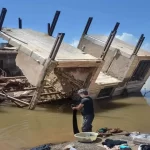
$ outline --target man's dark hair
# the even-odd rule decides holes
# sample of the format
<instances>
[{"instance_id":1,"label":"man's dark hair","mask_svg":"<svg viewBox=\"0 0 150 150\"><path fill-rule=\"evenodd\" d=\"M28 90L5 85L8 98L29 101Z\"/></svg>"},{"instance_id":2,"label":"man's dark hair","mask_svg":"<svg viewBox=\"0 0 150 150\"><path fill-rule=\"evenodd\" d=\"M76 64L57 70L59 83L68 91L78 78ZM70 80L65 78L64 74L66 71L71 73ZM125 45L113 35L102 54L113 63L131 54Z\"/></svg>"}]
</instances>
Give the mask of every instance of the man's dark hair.
<instances>
[{"instance_id":1,"label":"man's dark hair","mask_svg":"<svg viewBox=\"0 0 150 150\"><path fill-rule=\"evenodd\" d=\"M81 94L88 95L88 91L85 89L80 89L78 92L78 94Z\"/></svg>"}]
</instances>

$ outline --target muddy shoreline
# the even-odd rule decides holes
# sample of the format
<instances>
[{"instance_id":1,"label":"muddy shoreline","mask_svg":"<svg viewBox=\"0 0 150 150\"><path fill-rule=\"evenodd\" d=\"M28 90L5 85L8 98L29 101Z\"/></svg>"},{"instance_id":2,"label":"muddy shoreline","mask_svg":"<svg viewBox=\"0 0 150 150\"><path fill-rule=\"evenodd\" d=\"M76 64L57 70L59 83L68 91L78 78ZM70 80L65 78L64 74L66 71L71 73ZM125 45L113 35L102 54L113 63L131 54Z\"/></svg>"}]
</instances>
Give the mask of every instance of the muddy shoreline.
<instances>
[{"instance_id":1,"label":"muddy shoreline","mask_svg":"<svg viewBox=\"0 0 150 150\"><path fill-rule=\"evenodd\" d=\"M76 150L94 150L92 149L97 150L107 150L103 147L102 142L105 141L107 139L120 140L127 141L128 145L130 146L132 150L137 150L139 145L140 144L135 144L133 140L130 137L121 135L117 135L115 136L110 136L106 138L104 138L98 137L96 141L92 143L81 143L77 141L66 142L58 143L52 143L50 144L51 150L62 150L68 145L72 145L74 146ZM29 149L20 149L23 150L31 150L31 148L27 148Z\"/></svg>"}]
</instances>

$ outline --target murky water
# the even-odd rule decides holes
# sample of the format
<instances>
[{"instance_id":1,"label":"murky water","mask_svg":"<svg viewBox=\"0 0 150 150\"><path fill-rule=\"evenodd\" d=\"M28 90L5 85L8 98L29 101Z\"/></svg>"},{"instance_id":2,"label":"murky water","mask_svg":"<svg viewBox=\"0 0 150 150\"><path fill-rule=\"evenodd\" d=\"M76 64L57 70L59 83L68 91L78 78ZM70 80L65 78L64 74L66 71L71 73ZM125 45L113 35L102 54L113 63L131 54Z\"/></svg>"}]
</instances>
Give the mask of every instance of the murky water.
<instances>
[{"instance_id":1,"label":"murky water","mask_svg":"<svg viewBox=\"0 0 150 150\"><path fill-rule=\"evenodd\" d=\"M0 108L0 149L7 150L15 150L23 148L27 148L41 144L57 142L69 141L74 139L73 135L72 126L72 116L71 109L64 108L63 112L57 109L59 107L55 106L37 107L36 110L32 111L27 110L10 106L5 106L1 105ZM150 121L149 116L150 112L150 108L146 101L143 97L138 96L134 96L129 98L119 99L112 101L105 100L105 102L100 100L96 103L96 116L93 124L94 126L93 130L97 130L98 128L105 127L111 127L113 128L118 127L129 131L133 131L137 130L143 132L150 132ZM78 115L78 123L80 127L82 120L81 115Z\"/></svg>"}]
</instances>

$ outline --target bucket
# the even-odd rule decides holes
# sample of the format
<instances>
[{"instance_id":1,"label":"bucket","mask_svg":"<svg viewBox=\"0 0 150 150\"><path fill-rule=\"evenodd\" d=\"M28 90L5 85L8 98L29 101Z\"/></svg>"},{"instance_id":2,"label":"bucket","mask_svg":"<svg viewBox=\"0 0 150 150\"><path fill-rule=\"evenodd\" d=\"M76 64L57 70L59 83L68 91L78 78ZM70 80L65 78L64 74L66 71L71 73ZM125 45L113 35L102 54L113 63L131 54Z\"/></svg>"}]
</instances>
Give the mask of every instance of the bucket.
<instances>
[{"instance_id":1,"label":"bucket","mask_svg":"<svg viewBox=\"0 0 150 150\"><path fill-rule=\"evenodd\" d=\"M82 133L78 133L74 135L77 140L77 141L85 143L87 143L95 141L97 139L98 133L92 132L80 132Z\"/></svg>"}]
</instances>

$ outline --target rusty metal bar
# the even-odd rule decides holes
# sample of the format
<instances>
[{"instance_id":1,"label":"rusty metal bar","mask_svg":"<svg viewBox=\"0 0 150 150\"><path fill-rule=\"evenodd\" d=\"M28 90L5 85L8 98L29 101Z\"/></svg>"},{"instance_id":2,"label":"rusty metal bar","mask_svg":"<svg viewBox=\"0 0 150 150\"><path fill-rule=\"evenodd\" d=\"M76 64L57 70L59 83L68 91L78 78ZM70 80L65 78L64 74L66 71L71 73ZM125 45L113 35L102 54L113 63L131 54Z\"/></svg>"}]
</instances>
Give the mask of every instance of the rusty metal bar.
<instances>
[{"instance_id":1,"label":"rusty metal bar","mask_svg":"<svg viewBox=\"0 0 150 150\"><path fill-rule=\"evenodd\" d=\"M137 55L138 52L145 38L143 33L142 35L141 33L141 35L137 44L136 45L132 55Z\"/></svg>"},{"instance_id":2,"label":"rusty metal bar","mask_svg":"<svg viewBox=\"0 0 150 150\"><path fill-rule=\"evenodd\" d=\"M60 11L56 11L55 15L52 22L50 30L49 35L52 36L56 25L60 14Z\"/></svg>"},{"instance_id":3,"label":"rusty metal bar","mask_svg":"<svg viewBox=\"0 0 150 150\"><path fill-rule=\"evenodd\" d=\"M20 18L18 18L18 21L19 29L22 29L22 19Z\"/></svg>"},{"instance_id":4,"label":"rusty metal bar","mask_svg":"<svg viewBox=\"0 0 150 150\"><path fill-rule=\"evenodd\" d=\"M86 25L82 34L82 36L86 35L88 32L88 31L93 19L93 17L89 17Z\"/></svg>"},{"instance_id":5,"label":"rusty metal bar","mask_svg":"<svg viewBox=\"0 0 150 150\"><path fill-rule=\"evenodd\" d=\"M58 33L57 37L53 46L51 53L49 57L50 58L53 60L54 60L56 56L60 46L65 35L65 33Z\"/></svg>"},{"instance_id":6,"label":"rusty metal bar","mask_svg":"<svg viewBox=\"0 0 150 150\"><path fill-rule=\"evenodd\" d=\"M4 21L7 11L7 9L6 8L2 8L1 14L0 17L0 31L1 31Z\"/></svg>"},{"instance_id":7,"label":"rusty metal bar","mask_svg":"<svg viewBox=\"0 0 150 150\"><path fill-rule=\"evenodd\" d=\"M47 30L49 36L50 34L50 23L48 23Z\"/></svg>"},{"instance_id":8,"label":"rusty metal bar","mask_svg":"<svg viewBox=\"0 0 150 150\"><path fill-rule=\"evenodd\" d=\"M120 23L117 22L114 28L111 32L104 47L103 52L101 56L102 60L104 60L108 51L115 36L117 32L118 26L119 28Z\"/></svg>"}]
</instances>

